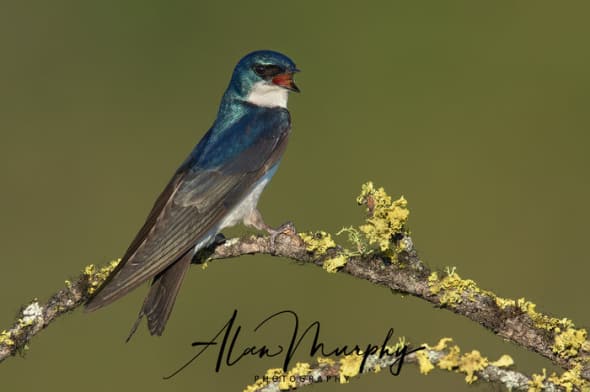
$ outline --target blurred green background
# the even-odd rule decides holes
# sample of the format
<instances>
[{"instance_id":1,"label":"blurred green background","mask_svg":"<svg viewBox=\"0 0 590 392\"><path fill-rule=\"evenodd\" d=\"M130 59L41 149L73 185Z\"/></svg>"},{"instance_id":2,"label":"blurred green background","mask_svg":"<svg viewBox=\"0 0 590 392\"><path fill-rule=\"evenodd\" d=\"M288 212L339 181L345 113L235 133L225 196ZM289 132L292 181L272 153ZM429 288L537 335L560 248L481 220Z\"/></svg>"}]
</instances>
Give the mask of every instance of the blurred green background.
<instances>
[{"instance_id":1,"label":"blurred green background","mask_svg":"<svg viewBox=\"0 0 590 392\"><path fill-rule=\"evenodd\" d=\"M587 308L589 186L590 70L588 2L432 1L345 4L341 2L277 2L101 1L3 2L0 6L0 180L0 244L1 250L0 329L9 327L20 305L36 297L43 300L90 263L103 263L122 255L166 181L212 122L235 62L249 51L268 47L290 55L304 72L296 76L303 93L290 98L294 131L281 168L261 199L260 208L272 226L291 219L300 230L323 229L334 232L343 226L360 223L363 215L354 200L363 181L371 180L410 201L412 234L423 259L436 270L455 265L459 273L506 297L527 297L549 314L572 318L578 326L590 326ZM1 385L26 390L48 390L239 391L267 368L281 366L279 359L249 359L215 374L213 350L171 381L160 379L192 356L191 342L212 337L237 307L246 344L283 343L290 324L278 322L262 336L251 333L255 324L271 313L288 308L298 312L303 324L321 320L323 340L330 345L379 343L389 327L414 343L438 341L442 336L453 336L463 350L477 349L493 359L506 352L513 356L520 371L539 372L550 363L502 340L470 321L416 299L393 294L369 283L280 259L259 256L212 263L208 269L191 268L163 338L150 338L144 324L129 345L123 342L146 293L147 285L109 307L90 315L79 311L61 318L35 339L24 358L12 358L0 365ZM312 391L408 390L491 390L488 385L468 387L461 376L437 371L422 377L415 367L406 367L400 377L369 375L345 385L316 385ZM229 234L248 232L240 227Z\"/></svg>"}]
</instances>

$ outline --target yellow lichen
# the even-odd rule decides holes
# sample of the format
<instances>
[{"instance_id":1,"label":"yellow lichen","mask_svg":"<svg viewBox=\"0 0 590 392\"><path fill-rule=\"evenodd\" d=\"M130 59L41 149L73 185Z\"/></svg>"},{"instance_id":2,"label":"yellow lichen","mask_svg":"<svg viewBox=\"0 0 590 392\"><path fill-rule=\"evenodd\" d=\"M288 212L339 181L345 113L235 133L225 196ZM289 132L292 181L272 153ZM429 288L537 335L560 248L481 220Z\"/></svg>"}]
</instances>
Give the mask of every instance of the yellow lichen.
<instances>
[{"instance_id":1,"label":"yellow lichen","mask_svg":"<svg viewBox=\"0 0 590 392\"><path fill-rule=\"evenodd\" d=\"M535 304L522 298L516 300L499 297L492 292L480 289L473 280L463 279L452 269L448 269L446 277L440 278L437 272L432 272L428 279L430 292L439 296L440 303L452 307L466 299L474 300L476 294L486 295L494 299L498 307L502 309L513 307L528 315L536 327L555 333L554 342L552 348L553 352L562 358L575 357L586 342L588 332L584 329L576 329L573 322L566 318L559 319L537 312Z\"/></svg>"},{"instance_id":2,"label":"yellow lichen","mask_svg":"<svg viewBox=\"0 0 590 392\"><path fill-rule=\"evenodd\" d=\"M12 335L10 331L2 330L4 331L0 332L0 345L11 346L13 346L15 343L13 339L12 340Z\"/></svg>"},{"instance_id":3,"label":"yellow lichen","mask_svg":"<svg viewBox=\"0 0 590 392\"><path fill-rule=\"evenodd\" d=\"M453 339L448 337L444 337L446 338L441 338L437 344L438 345L436 345L432 347L428 345L424 344L424 346L425 346L429 349L437 351L441 351L445 349L447 346L447 344L453 341Z\"/></svg>"},{"instance_id":4,"label":"yellow lichen","mask_svg":"<svg viewBox=\"0 0 590 392\"><path fill-rule=\"evenodd\" d=\"M495 297L496 303L501 309L505 309L508 307L515 307L528 315L533 321L536 327L551 331L555 331L557 328L562 329L573 328L574 326L573 322L566 318L559 319L552 317L546 315L536 311L536 304L526 300L525 298L520 298L516 300L503 298L499 297Z\"/></svg>"},{"instance_id":5,"label":"yellow lichen","mask_svg":"<svg viewBox=\"0 0 590 392\"><path fill-rule=\"evenodd\" d=\"M347 262L348 258L344 255L340 255L333 258L324 261L323 263L323 267L327 272L332 273L336 273L340 267L344 266Z\"/></svg>"},{"instance_id":6,"label":"yellow lichen","mask_svg":"<svg viewBox=\"0 0 590 392\"><path fill-rule=\"evenodd\" d=\"M266 385L266 382L262 379L260 378L255 381L255 383L248 385L247 385L243 391L244 392L253 392L257 391L262 388Z\"/></svg>"},{"instance_id":7,"label":"yellow lichen","mask_svg":"<svg viewBox=\"0 0 590 392\"><path fill-rule=\"evenodd\" d=\"M339 379L340 383L348 383L348 377L353 377L359 374L360 366L363 359L363 355L354 354L348 355L340 359L340 370L339 374L341 379Z\"/></svg>"},{"instance_id":8,"label":"yellow lichen","mask_svg":"<svg viewBox=\"0 0 590 392\"><path fill-rule=\"evenodd\" d=\"M514 360L508 355L504 354L499 359L495 361L490 363L490 365L498 367L508 367L513 365L514 364Z\"/></svg>"},{"instance_id":9,"label":"yellow lichen","mask_svg":"<svg viewBox=\"0 0 590 392\"><path fill-rule=\"evenodd\" d=\"M539 392L543 390L546 377L546 369L542 369L542 374L533 374L531 377L531 381L529 381L529 387L528 392Z\"/></svg>"},{"instance_id":10,"label":"yellow lichen","mask_svg":"<svg viewBox=\"0 0 590 392\"><path fill-rule=\"evenodd\" d=\"M377 249L396 262L397 254L411 246L411 241L400 242L398 246L392 246L392 241L396 233L407 234L404 227L408 217L407 201L403 197L394 201L385 192L383 188L376 189L371 182L362 185L361 193L357 199L357 203L366 205L369 213L365 224L358 228L348 227L340 230L337 235L347 233L349 241L354 245L353 249L344 249L341 254L324 262L324 268L329 272L336 272L338 268L344 265L349 257L368 254ZM318 231L299 234L305 245L307 251L312 252L316 255L324 255L328 249L337 247L330 234L323 231Z\"/></svg>"},{"instance_id":11,"label":"yellow lichen","mask_svg":"<svg viewBox=\"0 0 590 392\"><path fill-rule=\"evenodd\" d=\"M284 390L288 390L297 386L297 378L305 376L310 373L310 365L307 363L297 363L295 367L287 372L285 376L281 378L279 385L279 389Z\"/></svg>"},{"instance_id":12,"label":"yellow lichen","mask_svg":"<svg viewBox=\"0 0 590 392\"><path fill-rule=\"evenodd\" d=\"M379 250L383 252L389 249L393 236L397 233L402 233L409 215L409 211L407 207L407 201L403 196L394 201L382 188L375 189L373 182L368 182L362 185L361 193L357 198L357 203L366 205L369 215L366 220L366 224L360 226L359 229L365 236L369 244L377 244Z\"/></svg>"},{"instance_id":13,"label":"yellow lichen","mask_svg":"<svg viewBox=\"0 0 590 392\"><path fill-rule=\"evenodd\" d=\"M482 357L479 351L473 350L472 352L463 355L460 360L458 371L462 372L466 374L465 381L470 384L477 380L478 377L475 374L476 371L480 371L488 366L488 361L486 357Z\"/></svg>"},{"instance_id":14,"label":"yellow lichen","mask_svg":"<svg viewBox=\"0 0 590 392\"><path fill-rule=\"evenodd\" d=\"M559 319L537 312L535 304L522 298L516 300L499 297L489 291L480 289L473 280L467 279L463 279L452 269L448 269L445 277L439 278L438 273L434 272L429 276L428 281L431 293L439 295L441 304L451 306L461 302L466 299L474 300L476 294L488 296L494 299L496 303L501 309L505 309L509 307L514 307L527 314L533 321L535 326L555 333L555 341L553 347L553 351L561 357L564 358L575 356L586 342L587 332L585 329L575 329L572 321L566 318Z\"/></svg>"},{"instance_id":15,"label":"yellow lichen","mask_svg":"<svg viewBox=\"0 0 590 392\"><path fill-rule=\"evenodd\" d=\"M575 356L586 342L587 332L585 329L576 329L573 322L566 318L558 319L541 313L535 310L537 305L520 297L518 300L507 299L499 297L495 297L496 303L500 308L505 309L508 307L514 307L527 314L533 321L536 327L555 333L554 342L551 350L561 358L567 358Z\"/></svg>"},{"instance_id":16,"label":"yellow lichen","mask_svg":"<svg viewBox=\"0 0 590 392\"><path fill-rule=\"evenodd\" d=\"M516 299L508 299L496 296L493 292L479 288L473 280L467 279L463 279L452 269L446 268L447 275L440 279L437 272L432 272L428 279L430 290L432 294L440 294L440 304L451 305L462 302L465 298L473 300L476 294L484 295L494 299L499 308L504 309L510 307L514 307L527 314L533 321L536 327L555 332L558 334L563 330L570 330L563 338L579 349L583 343L582 335L585 338L586 331L582 329L574 329L574 323L570 320L566 318L559 319L537 312L535 304L523 298ZM564 353L569 356L571 351Z\"/></svg>"},{"instance_id":17,"label":"yellow lichen","mask_svg":"<svg viewBox=\"0 0 590 392\"><path fill-rule=\"evenodd\" d=\"M428 354L424 351L419 351L417 352L416 353L416 358L418 362L419 368L420 373L425 375L432 371L435 367L432 363L428 357Z\"/></svg>"},{"instance_id":18,"label":"yellow lichen","mask_svg":"<svg viewBox=\"0 0 590 392\"><path fill-rule=\"evenodd\" d=\"M88 283L88 293L93 294L96 290L104 281L110 274L120 262L120 258L112 261L105 266L98 269L92 264L86 266L83 272L87 279Z\"/></svg>"},{"instance_id":19,"label":"yellow lichen","mask_svg":"<svg viewBox=\"0 0 590 392\"><path fill-rule=\"evenodd\" d=\"M439 361L437 365L440 369L445 370L453 370L459 366L460 354L460 347L456 346L451 347L448 353L443 357Z\"/></svg>"},{"instance_id":20,"label":"yellow lichen","mask_svg":"<svg viewBox=\"0 0 590 392\"><path fill-rule=\"evenodd\" d=\"M324 357L317 357L317 363L320 365L326 365L331 366L335 364L335 362L333 359Z\"/></svg>"},{"instance_id":21,"label":"yellow lichen","mask_svg":"<svg viewBox=\"0 0 590 392\"><path fill-rule=\"evenodd\" d=\"M584 392L590 391L590 383L587 381L581 378L582 366L581 364L576 364L573 368L569 370L564 372L561 376L557 376L554 372L547 380L563 388L568 392L575 390L586 391Z\"/></svg>"},{"instance_id":22,"label":"yellow lichen","mask_svg":"<svg viewBox=\"0 0 590 392\"><path fill-rule=\"evenodd\" d=\"M462 279L457 273L452 272L440 279L437 272L432 272L428 279L428 283L432 294L438 294L440 297L440 303L444 305L453 306L458 303L462 302L465 297L473 300L475 294L481 292L474 281L469 279Z\"/></svg>"},{"instance_id":23,"label":"yellow lichen","mask_svg":"<svg viewBox=\"0 0 590 392\"><path fill-rule=\"evenodd\" d=\"M580 349L585 342L587 335L587 331L584 329L569 328L564 331L557 334L554 339L554 344L552 347L552 351L557 354L562 358L568 358L577 355Z\"/></svg>"},{"instance_id":24,"label":"yellow lichen","mask_svg":"<svg viewBox=\"0 0 590 392\"><path fill-rule=\"evenodd\" d=\"M398 340L393 346L389 345L384 346L390 353L394 352L398 352L400 350L404 350L402 349L406 348L409 344L408 340L407 342L405 336L401 336Z\"/></svg>"},{"instance_id":25,"label":"yellow lichen","mask_svg":"<svg viewBox=\"0 0 590 392\"><path fill-rule=\"evenodd\" d=\"M243 392L253 392L258 390L262 388L270 382L274 382L273 379L277 381L281 379L284 374L283 370L280 368L273 368L267 370L264 376L260 378L253 384L246 386Z\"/></svg>"},{"instance_id":26,"label":"yellow lichen","mask_svg":"<svg viewBox=\"0 0 590 392\"><path fill-rule=\"evenodd\" d=\"M465 381L470 384L478 379L476 372L482 371L489 365L500 367L506 367L511 366L514 362L510 356L504 355L496 361L490 363L488 359L481 355L479 351L475 350L462 355L459 347L455 345L448 349L447 353L439 359L436 365L443 370L454 371L465 374ZM442 338L437 345L433 347L426 345L428 349L440 352L446 349L448 344L453 340L450 338ZM417 353L421 373L425 374L432 370L428 365L430 362L424 354L422 359Z\"/></svg>"},{"instance_id":27,"label":"yellow lichen","mask_svg":"<svg viewBox=\"0 0 590 392\"><path fill-rule=\"evenodd\" d=\"M330 234L323 231L316 231L318 232L300 233L299 235L304 242L308 252L312 252L319 255L326 253L327 249L332 248L336 246L336 244L333 240Z\"/></svg>"},{"instance_id":28,"label":"yellow lichen","mask_svg":"<svg viewBox=\"0 0 590 392\"><path fill-rule=\"evenodd\" d=\"M30 318L28 319L19 318L17 321L19 327L21 328L33 325L34 321L35 320Z\"/></svg>"},{"instance_id":29,"label":"yellow lichen","mask_svg":"<svg viewBox=\"0 0 590 392\"><path fill-rule=\"evenodd\" d=\"M318 232L301 233L299 234L305 244L307 252L312 252L317 255L324 255L328 249L336 247L336 244L329 233L322 231L316 231ZM346 254L342 254L324 261L323 263L323 267L328 273L335 273L341 267L346 264L348 257L346 252Z\"/></svg>"},{"instance_id":30,"label":"yellow lichen","mask_svg":"<svg viewBox=\"0 0 590 392\"><path fill-rule=\"evenodd\" d=\"M263 377L257 379L255 383L247 386L244 390L244 392L252 392L260 389L272 382L278 382L279 390L288 390L297 386L297 382L299 378L309 375L312 367L307 363L297 363L293 368L286 373L281 368L276 368L268 369Z\"/></svg>"}]
</instances>

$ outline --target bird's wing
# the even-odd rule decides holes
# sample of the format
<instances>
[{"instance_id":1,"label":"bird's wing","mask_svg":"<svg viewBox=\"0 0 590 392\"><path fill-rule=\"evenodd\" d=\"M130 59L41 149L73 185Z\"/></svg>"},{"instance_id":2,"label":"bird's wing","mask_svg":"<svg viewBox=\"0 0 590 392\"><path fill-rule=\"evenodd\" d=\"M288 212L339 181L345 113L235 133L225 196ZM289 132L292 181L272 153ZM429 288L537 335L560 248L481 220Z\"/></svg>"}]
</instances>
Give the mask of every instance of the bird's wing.
<instances>
[{"instance_id":1,"label":"bird's wing","mask_svg":"<svg viewBox=\"0 0 590 392\"><path fill-rule=\"evenodd\" d=\"M173 263L193 247L240 201L246 196L257 180L279 161L286 146L290 127L289 113L285 110L266 108L244 116L213 142L211 137L205 136L192 155L180 168L156 201L146 221L119 264L85 306L90 311L103 307L129 292ZM230 148L230 153L225 160L220 160L218 155Z\"/></svg>"}]
</instances>

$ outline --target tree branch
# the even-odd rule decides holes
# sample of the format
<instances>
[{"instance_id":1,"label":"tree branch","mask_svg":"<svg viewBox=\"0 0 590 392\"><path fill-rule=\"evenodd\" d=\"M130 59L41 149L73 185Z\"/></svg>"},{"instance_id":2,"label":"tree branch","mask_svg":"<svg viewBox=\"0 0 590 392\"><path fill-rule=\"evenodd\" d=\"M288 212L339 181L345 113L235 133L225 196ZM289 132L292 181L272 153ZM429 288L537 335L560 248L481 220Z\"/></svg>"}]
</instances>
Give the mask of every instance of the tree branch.
<instances>
[{"instance_id":1,"label":"tree branch","mask_svg":"<svg viewBox=\"0 0 590 392\"><path fill-rule=\"evenodd\" d=\"M84 303L88 298L88 275L83 275L73 283L66 282L66 286L53 295L45 304L40 305L36 298L27 305L21 308L15 322L11 328L0 333L0 362L11 356L24 351L27 347L31 339L38 333L49 325L56 319L63 314L75 309Z\"/></svg>"},{"instance_id":2,"label":"tree branch","mask_svg":"<svg viewBox=\"0 0 590 392\"><path fill-rule=\"evenodd\" d=\"M411 245L398 255L399 262L387 265L387 261L378 255L360 256L350 257L339 272L363 279L375 284L387 287L399 293L412 295L427 301L437 306L467 317L504 338L542 355L564 369L580 368L580 377L590 381L590 343L586 339L585 331L574 329L572 323L565 319L558 319L536 312L534 304L523 300L508 300L497 296L489 291L478 288L473 281L461 279L454 271L442 278L438 278L438 274L433 272L420 260L415 248ZM211 259L223 259L249 254L272 254L269 238L252 236L247 238L230 240L215 249ZM339 249L333 248L319 257L307 251L306 245L297 237L280 236L274 255L322 266L324 261L334 257L339 253ZM576 336L584 338L581 344Z\"/></svg>"},{"instance_id":3,"label":"tree branch","mask_svg":"<svg viewBox=\"0 0 590 392\"><path fill-rule=\"evenodd\" d=\"M408 213L405 199L392 200L382 189L377 190L369 183L364 185L362 192L357 201L367 207L368 216L365 224L356 229L344 229L357 248L353 251L337 246L328 234L322 232L297 235L289 233L278 236L274 247L269 237L253 236L232 239L198 254L202 259L213 260L230 258L250 254L267 254L324 267L329 272L340 272L383 286L400 293L411 295L463 316L483 326L503 338L518 344L547 358L557 365L568 370L569 377L578 380L590 380L590 343L585 329L576 329L570 320L554 318L536 311L534 304L523 299L513 300L499 297L490 291L479 288L474 281L463 279L455 272L450 270L440 276L438 272L432 272L420 259L411 239L404 228ZM90 265L74 283L66 282L66 286L41 305L35 300L22 309L17 320L11 328L0 333L0 362L24 349L31 338L62 314L72 310L83 304L108 275L117 262L113 262L98 270Z\"/></svg>"},{"instance_id":4,"label":"tree branch","mask_svg":"<svg viewBox=\"0 0 590 392\"><path fill-rule=\"evenodd\" d=\"M565 391L566 387L543 376L536 375L531 378L517 371L505 369L512 364L511 358L504 356L497 361L491 362L476 351L460 355L460 349L456 346L447 347L452 339L442 339L435 347L426 346L424 350L413 352L403 356L381 356L377 353L368 356L362 373L355 371L363 357L354 354L345 357L337 361L321 357L314 365L299 363L291 370L284 372L280 369L270 369L253 384L246 387L244 392L270 392L287 389L292 390L298 389L311 385L332 382L347 383L352 379L357 378L364 374L383 371L398 372L404 363L416 364L422 374L427 374L437 367L444 370L464 374L467 383L472 383L479 379L494 384L501 385L508 390L521 391L528 391L534 388L555 391ZM405 346L403 341L397 345Z\"/></svg>"}]
</instances>

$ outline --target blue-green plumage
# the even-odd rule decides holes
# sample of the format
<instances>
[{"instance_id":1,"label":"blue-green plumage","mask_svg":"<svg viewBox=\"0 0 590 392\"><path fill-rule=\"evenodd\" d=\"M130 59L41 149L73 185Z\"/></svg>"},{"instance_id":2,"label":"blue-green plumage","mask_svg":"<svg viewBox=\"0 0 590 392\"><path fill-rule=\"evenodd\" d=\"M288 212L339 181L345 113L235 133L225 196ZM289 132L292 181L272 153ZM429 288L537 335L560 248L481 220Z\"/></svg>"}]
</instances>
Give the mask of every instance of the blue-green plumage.
<instances>
[{"instance_id":1,"label":"blue-green plumage","mask_svg":"<svg viewBox=\"0 0 590 392\"><path fill-rule=\"evenodd\" d=\"M274 236L278 232L264 223L256 207L260 194L276 170L287 143L290 127L290 116L286 107L288 91L299 91L292 78L293 73L298 71L291 59L279 53L270 51L258 51L245 56L235 67L230 83L222 99L215 122L177 171L154 205L146 221L117 267L86 305L87 310L95 310L116 300L149 279L153 278L152 286L140 311L138 320L132 330L132 334L143 316L147 316L149 329L152 334L161 334L168 319L181 283L194 253L211 242L220 229L242 222L259 229L265 229Z\"/></svg>"},{"instance_id":2,"label":"blue-green plumage","mask_svg":"<svg viewBox=\"0 0 590 392\"><path fill-rule=\"evenodd\" d=\"M241 159L240 154L245 153L256 143L263 139L270 142L258 147L264 149L272 148L272 139L278 138L284 130L290 126L290 116L287 109L276 107L271 108L261 107L245 102L235 100L230 107L233 113L238 113L231 122L216 123L207 133L195 148L189 158L193 166L205 168L213 167L235 159Z\"/></svg>"}]
</instances>

